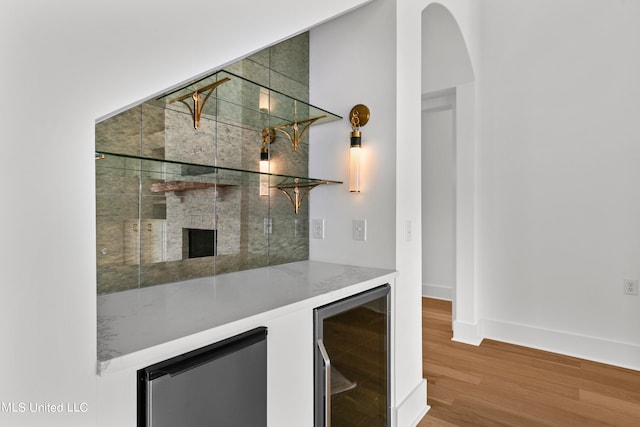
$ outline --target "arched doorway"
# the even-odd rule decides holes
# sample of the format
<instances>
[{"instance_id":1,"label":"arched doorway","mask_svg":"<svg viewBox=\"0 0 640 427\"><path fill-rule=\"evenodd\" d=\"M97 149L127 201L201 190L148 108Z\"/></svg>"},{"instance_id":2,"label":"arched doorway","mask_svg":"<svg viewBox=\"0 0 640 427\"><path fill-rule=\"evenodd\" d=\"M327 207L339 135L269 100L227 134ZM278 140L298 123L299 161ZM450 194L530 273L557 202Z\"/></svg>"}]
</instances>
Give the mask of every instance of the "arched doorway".
<instances>
[{"instance_id":1,"label":"arched doorway","mask_svg":"<svg viewBox=\"0 0 640 427\"><path fill-rule=\"evenodd\" d=\"M474 142L475 128L475 77L470 57L461 31L451 12L441 4L432 3L422 11L422 53L421 93L423 101L422 126L422 190L423 295L452 300L454 339L476 344L480 340L476 330L474 229L475 157Z\"/></svg>"}]
</instances>

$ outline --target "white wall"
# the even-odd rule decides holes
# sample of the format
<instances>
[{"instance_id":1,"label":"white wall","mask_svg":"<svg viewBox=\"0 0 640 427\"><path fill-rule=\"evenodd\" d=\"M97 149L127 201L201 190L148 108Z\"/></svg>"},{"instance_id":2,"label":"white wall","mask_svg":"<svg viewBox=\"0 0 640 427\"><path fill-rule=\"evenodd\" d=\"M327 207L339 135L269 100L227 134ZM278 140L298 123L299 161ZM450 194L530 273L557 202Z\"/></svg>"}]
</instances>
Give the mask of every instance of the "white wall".
<instances>
[{"instance_id":1,"label":"white wall","mask_svg":"<svg viewBox=\"0 0 640 427\"><path fill-rule=\"evenodd\" d=\"M395 231L395 94L393 85L395 81L395 44L394 1L378 0L368 5L312 30L310 34L310 96L312 104L320 106L342 116L343 120L311 129L310 176L331 178L345 182L339 186L324 186L314 189L310 197L310 217L325 220L325 240L310 239L310 255L312 259L374 267L395 268L395 248L393 244ZM349 147L351 127L349 120L350 109L359 103L369 107L371 114L368 124L362 127L362 189L360 193L349 193ZM353 241L352 236L352 223L353 219L367 219L367 241Z\"/></svg>"},{"instance_id":2,"label":"white wall","mask_svg":"<svg viewBox=\"0 0 640 427\"><path fill-rule=\"evenodd\" d=\"M0 108L0 180L4 185L0 221L3 227L0 251L2 294L0 301L0 334L3 338L0 364L3 368L0 386L0 403L88 403L87 413L0 413L0 424L15 426L96 426L102 402L97 398L96 371L95 245L94 126L96 119L194 76L295 34L360 4L363 0L327 0L320 2L290 0L219 2L196 0L173 2L117 0L90 2L66 0L53 3L45 0L17 1L4 2L0 19L0 50L2 57L0 88L4 101ZM119 393L118 385L113 385L112 393Z\"/></svg>"},{"instance_id":3,"label":"white wall","mask_svg":"<svg viewBox=\"0 0 640 427\"><path fill-rule=\"evenodd\" d=\"M640 369L640 298L622 295L623 278L640 278L640 167L640 54L640 2L592 0L534 1L486 0L482 5L482 77L480 81L480 141L478 147L478 278L480 290L480 313L488 336Z\"/></svg>"},{"instance_id":4,"label":"white wall","mask_svg":"<svg viewBox=\"0 0 640 427\"><path fill-rule=\"evenodd\" d=\"M456 217L455 206L455 169L454 106L446 98L454 98L453 93L439 101L438 104L446 104L442 107L422 110L422 228L422 294L434 298L452 300L455 283L456 256L455 249L455 221Z\"/></svg>"}]
</instances>

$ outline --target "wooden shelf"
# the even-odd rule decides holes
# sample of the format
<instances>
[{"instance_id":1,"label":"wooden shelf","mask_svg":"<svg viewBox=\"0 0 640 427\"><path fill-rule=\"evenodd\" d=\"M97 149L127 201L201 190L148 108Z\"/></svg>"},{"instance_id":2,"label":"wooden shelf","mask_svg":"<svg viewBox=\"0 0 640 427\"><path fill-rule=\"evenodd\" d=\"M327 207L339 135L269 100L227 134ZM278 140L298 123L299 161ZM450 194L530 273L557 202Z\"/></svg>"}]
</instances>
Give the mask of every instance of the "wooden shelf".
<instances>
[{"instance_id":1,"label":"wooden shelf","mask_svg":"<svg viewBox=\"0 0 640 427\"><path fill-rule=\"evenodd\" d=\"M166 181L168 182L154 183L151 186L151 191L156 193L171 192L173 191L178 192L193 190L206 189L218 186L219 187L226 187L231 185L229 184L220 184L205 182L179 181Z\"/></svg>"}]
</instances>

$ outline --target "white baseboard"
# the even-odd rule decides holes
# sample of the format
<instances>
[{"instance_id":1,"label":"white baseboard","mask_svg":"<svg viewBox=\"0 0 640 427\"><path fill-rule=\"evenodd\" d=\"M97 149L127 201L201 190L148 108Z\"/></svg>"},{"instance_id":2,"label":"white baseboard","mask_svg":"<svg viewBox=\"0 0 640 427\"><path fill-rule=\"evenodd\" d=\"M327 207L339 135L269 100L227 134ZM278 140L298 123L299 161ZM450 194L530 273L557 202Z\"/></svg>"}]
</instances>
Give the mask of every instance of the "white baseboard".
<instances>
[{"instance_id":1,"label":"white baseboard","mask_svg":"<svg viewBox=\"0 0 640 427\"><path fill-rule=\"evenodd\" d=\"M395 427L415 427L421 420L430 408L427 404L427 383L426 379L422 379L419 383L403 400L396 408L395 423Z\"/></svg>"},{"instance_id":2,"label":"white baseboard","mask_svg":"<svg viewBox=\"0 0 640 427\"><path fill-rule=\"evenodd\" d=\"M635 370L640 370L640 346L635 344L612 341L600 338L569 333L565 332L539 328L502 321L484 319L482 323L482 332L485 338L538 349L556 353Z\"/></svg>"},{"instance_id":3,"label":"white baseboard","mask_svg":"<svg viewBox=\"0 0 640 427\"><path fill-rule=\"evenodd\" d=\"M422 283L422 296L424 297L452 301L453 293L453 289L451 286L432 284Z\"/></svg>"},{"instance_id":4,"label":"white baseboard","mask_svg":"<svg viewBox=\"0 0 640 427\"><path fill-rule=\"evenodd\" d=\"M476 323L471 323L457 320L453 322L453 341L479 346L485 338L579 358L592 361L634 370L640 371L640 345L601 338L519 324L491 319L483 319ZM425 288L423 284L423 292Z\"/></svg>"},{"instance_id":5,"label":"white baseboard","mask_svg":"<svg viewBox=\"0 0 640 427\"><path fill-rule=\"evenodd\" d=\"M453 336L452 340L458 342L478 346L482 343L484 336L480 322L476 323L470 323L457 320L453 322Z\"/></svg>"}]
</instances>

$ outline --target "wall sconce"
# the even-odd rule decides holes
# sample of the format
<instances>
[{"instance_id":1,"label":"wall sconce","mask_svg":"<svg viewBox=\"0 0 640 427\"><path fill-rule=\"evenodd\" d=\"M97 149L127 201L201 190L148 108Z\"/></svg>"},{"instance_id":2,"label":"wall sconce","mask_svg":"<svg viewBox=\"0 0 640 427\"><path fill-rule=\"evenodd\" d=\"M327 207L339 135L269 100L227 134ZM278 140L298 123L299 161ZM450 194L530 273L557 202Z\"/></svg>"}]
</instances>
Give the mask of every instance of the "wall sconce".
<instances>
[{"instance_id":1,"label":"wall sconce","mask_svg":"<svg viewBox=\"0 0 640 427\"><path fill-rule=\"evenodd\" d=\"M370 116L370 111L368 107L359 103L351 109L350 116L350 120L352 128L350 143L350 179L349 188L350 192L361 192L361 135L360 128L368 123Z\"/></svg>"},{"instance_id":2,"label":"wall sconce","mask_svg":"<svg viewBox=\"0 0 640 427\"><path fill-rule=\"evenodd\" d=\"M260 196L269 196L269 175L270 167L269 144L271 144L275 138L275 133L273 128L263 128L262 135L263 143L260 152L260 161L259 165L260 177L260 188L259 192Z\"/></svg>"},{"instance_id":3,"label":"wall sconce","mask_svg":"<svg viewBox=\"0 0 640 427\"><path fill-rule=\"evenodd\" d=\"M260 87L259 98L259 110L263 112L269 112L270 108L270 95L269 90L263 87Z\"/></svg>"}]
</instances>

